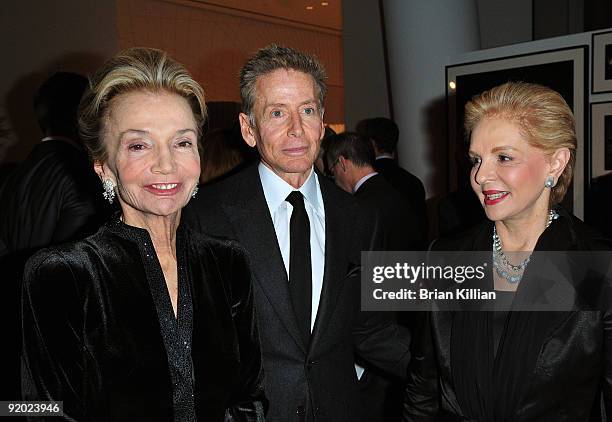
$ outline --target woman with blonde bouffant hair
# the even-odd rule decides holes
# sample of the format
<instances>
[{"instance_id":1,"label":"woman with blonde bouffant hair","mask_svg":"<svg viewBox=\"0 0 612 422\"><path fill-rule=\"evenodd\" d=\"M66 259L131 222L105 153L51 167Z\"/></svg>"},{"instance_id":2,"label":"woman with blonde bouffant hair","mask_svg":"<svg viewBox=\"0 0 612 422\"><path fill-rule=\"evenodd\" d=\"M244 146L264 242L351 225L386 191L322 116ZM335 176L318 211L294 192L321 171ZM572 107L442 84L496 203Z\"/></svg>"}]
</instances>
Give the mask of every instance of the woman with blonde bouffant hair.
<instances>
[{"instance_id":1,"label":"woman with blonde bouffant hair","mask_svg":"<svg viewBox=\"0 0 612 422\"><path fill-rule=\"evenodd\" d=\"M608 415L612 415L612 307L609 297L598 295L607 289L604 277L573 278L574 272L564 273L558 280L570 280L576 292L585 297L597 297L599 303L593 308L568 307L552 312L543 312L535 307L524 307L524 298L558 300L560 296L546 296L558 291L554 284L533 286L541 280L548 281L571 263L565 262L551 274L538 273L543 260L533 252L546 251L582 252L612 249L612 243L588 227L560 205L571 183L577 145L572 111L559 93L545 86L521 82L508 82L475 96L465 107L465 128L470 144L471 184L486 213L487 221L455 237L435 241L432 251L485 251L490 258L485 281L495 295L495 308L481 311L431 312L423 340L418 342L404 406L404 421L442 420L449 421L598 421L601 396Z\"/></svg>"},{"instance_id":2,"label":"woman with blonde bouffant hair","mask_svg":"<svg viewBox=\"0 0 612 422\"><path fill-rule=\"evenodd\" d=\"M254 421L263 419L263 381L258 333L254 311L249 263L242 247L233 242L215 239L191 231L181 224L181 210L196 193L200 172L198 141L206 114L203 91L184 67L161 50L134 47L111 58L94 74L79 107L80 132L105 190L99 193L110 202L120 205L118 214L95 234L80 241L42 250L30 259L26 267L23 291L23 345L22 386L24 400L63 401L64 419L83 421Z\"/></svg>"}]
</instances>

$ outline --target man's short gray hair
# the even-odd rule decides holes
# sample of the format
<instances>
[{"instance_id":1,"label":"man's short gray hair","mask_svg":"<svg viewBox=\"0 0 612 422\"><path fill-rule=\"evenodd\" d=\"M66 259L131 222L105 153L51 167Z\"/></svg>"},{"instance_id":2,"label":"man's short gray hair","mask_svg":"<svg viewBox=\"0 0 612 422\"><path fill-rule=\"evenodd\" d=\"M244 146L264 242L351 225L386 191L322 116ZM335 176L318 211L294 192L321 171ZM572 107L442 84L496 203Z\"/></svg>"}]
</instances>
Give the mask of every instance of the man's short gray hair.
<instances>
[{"instance_id":1,"label":"man's short gray hair","mask_svg":"<svg viewBox=\"0 0 612 422\"><path fill-rule=\"evenodd\" d=\"M299 71L309 75L314 79L318 103L321 114L323 113L323 105L327 90L326 81L327 77L325 69L315 56L298 51L292 48L271 44L261 49L251 58L246 62L240 72L240 89L242 104L242 112L249 116L251 125L254 124L253 108L256 98L256 87L257 79L278 69L282 69Z\"/></svg>"}]
</instances>

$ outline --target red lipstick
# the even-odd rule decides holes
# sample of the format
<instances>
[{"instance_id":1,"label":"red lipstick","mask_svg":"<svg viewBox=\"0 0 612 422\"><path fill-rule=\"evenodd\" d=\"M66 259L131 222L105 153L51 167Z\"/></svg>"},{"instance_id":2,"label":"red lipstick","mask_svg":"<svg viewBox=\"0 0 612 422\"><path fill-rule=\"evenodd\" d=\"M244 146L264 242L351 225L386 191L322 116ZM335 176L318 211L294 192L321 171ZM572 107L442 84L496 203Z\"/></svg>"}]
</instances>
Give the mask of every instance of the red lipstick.
<instances>
[{"instance_id":1,"label":"red lipstick","mask_svg":"<svg viewBox=\"0 0 612 422\"><path fill-rule=\"evenodd\" d=\"M506 191L494 190L485 190L487 191L482 191L482 192L484 196L484 201L485 205L489 205L488 206L497 204L504 200L509 194L510 193Z\"/></svg>"}]
</instances>

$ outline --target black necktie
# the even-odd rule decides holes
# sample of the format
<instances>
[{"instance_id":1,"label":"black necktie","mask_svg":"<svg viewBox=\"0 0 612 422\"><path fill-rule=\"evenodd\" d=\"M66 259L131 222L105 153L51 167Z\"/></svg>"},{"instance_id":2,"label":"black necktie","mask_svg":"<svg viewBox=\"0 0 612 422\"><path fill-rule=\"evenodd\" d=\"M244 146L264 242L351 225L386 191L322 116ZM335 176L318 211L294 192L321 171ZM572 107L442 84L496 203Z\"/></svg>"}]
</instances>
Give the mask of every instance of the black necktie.
<instances>
[{"instance_id":1,"label":"black necktie","mask_svg":"<svg viewBox=\"0 0 612 422\"><path fill-rule=\"evenodd\" d=\"M306 345L310 340L311 313L312 283L310 239L310 228L309 219L305 208L303 196L299 191L292 191L285 200L293 206L290 222L290 251L289 286L293 308Z\"/></svg>"}]
</instances>

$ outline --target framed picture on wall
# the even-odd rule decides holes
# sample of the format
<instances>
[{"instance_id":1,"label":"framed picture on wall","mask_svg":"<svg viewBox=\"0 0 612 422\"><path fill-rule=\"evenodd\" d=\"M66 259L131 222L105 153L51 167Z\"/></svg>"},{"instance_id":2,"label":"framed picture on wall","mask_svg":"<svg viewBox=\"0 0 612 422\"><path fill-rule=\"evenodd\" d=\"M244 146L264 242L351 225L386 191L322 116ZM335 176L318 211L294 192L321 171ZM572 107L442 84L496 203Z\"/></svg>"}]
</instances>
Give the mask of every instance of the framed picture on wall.
<instances>
[{"instance_id":1,"label":"framed picture on wall","mask_svg":"<svg viewBox=\"0 0 612 422\"><path fill-rule=\"evenodd\" d=\"M446 73L448 154L449 179L448 184L449 192L459 191L469 185L468 141L464 139L463 122L465 105L473 96L493 87L509 81L521 81L541 84L549 87L560 93L573 111L575 116L577 140L578 144L573 182L564 199L563 205L577 216L583 219L585 202L585 190L590 180L585 172L585 157L589 156L587 151L585 119L588 101L588 79L586 75L588 55L588 45L526 54L447 66Z\"/></svg>"},{"instance_id":2,"label":"framed picture on wall","mask_svg":"<svg viewBox=\"0 0 612 422\"><path fill-rule=\"evenodd\" d=\"M591 177L594 179L607 174L612 173L612 102L591 103Z\"/></svg>"},{"instance_id":3,"label":"framed picture on wall","mask_svg":"<svg viewBox=\"0 0 612 422\"><path fill-rule=\"evenodd\" d=\"M592 35L592 82L591 86L593 94L594 93L612 92L612 31L608 31L608 32L596 33Z\"/></svg>"}]
</instances>

